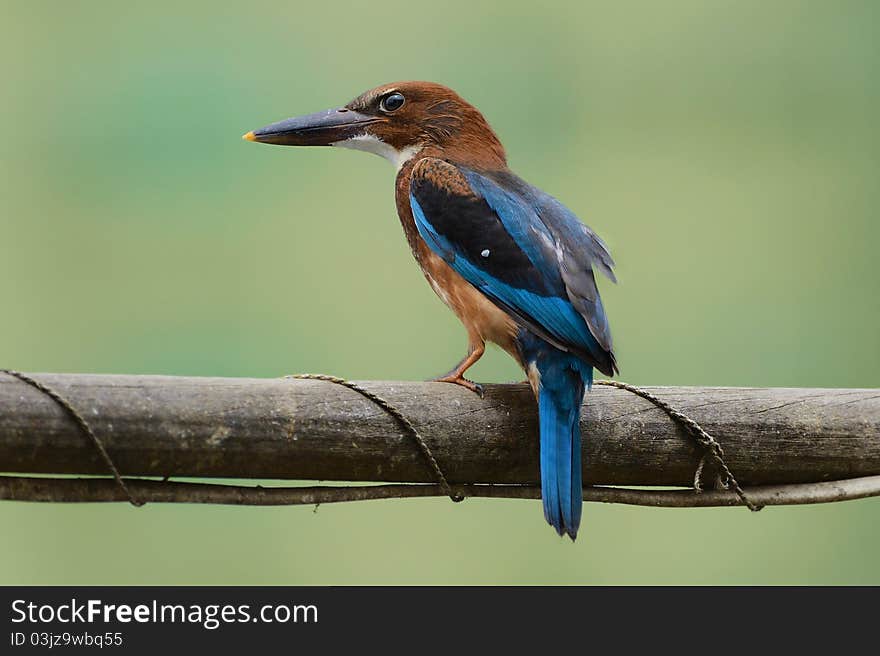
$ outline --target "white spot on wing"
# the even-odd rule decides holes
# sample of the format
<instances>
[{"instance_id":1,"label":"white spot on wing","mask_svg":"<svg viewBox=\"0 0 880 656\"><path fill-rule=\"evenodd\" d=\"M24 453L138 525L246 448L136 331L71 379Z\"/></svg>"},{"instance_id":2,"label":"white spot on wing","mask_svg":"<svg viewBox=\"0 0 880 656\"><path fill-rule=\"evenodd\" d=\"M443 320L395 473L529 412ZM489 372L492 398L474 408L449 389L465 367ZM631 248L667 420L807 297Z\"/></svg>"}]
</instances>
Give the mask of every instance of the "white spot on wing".
<instances>
[{"instance_id":1,"label":"white spot on wing","mask_svg":"<svg viewBox=\"0 0 880 656\"><path fill-rule=\"evenodd\" d=\"M490 250L489 249L485 249L481 251L481 255L483 258L487 258L490 254Z\"/></svg>"}]
</instances>

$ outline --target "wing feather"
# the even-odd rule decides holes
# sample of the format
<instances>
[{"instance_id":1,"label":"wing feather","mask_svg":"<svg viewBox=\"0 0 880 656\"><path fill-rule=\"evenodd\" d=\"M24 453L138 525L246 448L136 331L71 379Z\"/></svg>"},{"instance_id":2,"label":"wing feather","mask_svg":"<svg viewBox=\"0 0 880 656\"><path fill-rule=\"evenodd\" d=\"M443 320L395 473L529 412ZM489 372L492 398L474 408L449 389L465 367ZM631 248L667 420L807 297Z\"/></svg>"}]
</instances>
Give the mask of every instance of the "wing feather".
<instances>
[{"instance_id":1,"label":"wing feather","mask_svg":"<svg viewBox=\"0 0 880 656\"><path fill-rule=\"evenodd\" d=\"M508 173L494 179L435 158L425 158L416 164L411 175L410 200L417 229L430 248L446 261L454 270L522 324L557 347L578 354L610 376L616 368L607 320L593 273L594 266L613 279L613 262L604 243L556 200Z\"/></svg>"}]
</instances>

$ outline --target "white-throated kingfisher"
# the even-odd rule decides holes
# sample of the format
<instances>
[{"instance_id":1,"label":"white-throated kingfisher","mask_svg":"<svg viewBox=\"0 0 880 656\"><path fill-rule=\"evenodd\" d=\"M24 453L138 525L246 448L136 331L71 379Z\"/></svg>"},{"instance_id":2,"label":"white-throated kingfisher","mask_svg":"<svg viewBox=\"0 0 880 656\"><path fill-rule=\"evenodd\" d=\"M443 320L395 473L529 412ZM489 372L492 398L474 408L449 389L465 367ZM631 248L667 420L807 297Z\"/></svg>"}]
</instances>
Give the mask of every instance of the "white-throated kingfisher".
<instances>
[{"instance_id":1,"label":"white-throated kingfisher","mask_svg":"<svg viewBox=\"0 0 880 656\"><path fill-rule=\"evenodd\" d=\"M480 112L449 88L430 82L401 82L373 88L341 107L281 121L243 135L246 140L279 145L347 147L379 154L396 166L396 201L398 214L412 252L432 288L460 319L468 333L468 354L451 372L436 380L459 384L482 394L481 387L463 375L483 354L487 340L500 346L523 367L539 403L541 485L545 519L561 534L576 538L582 509L580 410L586 389L592 385L594 368L610 376L617 370L609 326L594 276L594 268L614 281L613 262L604 242L561 203L510 172L503 146Z\"/></svg>"}]
</instances>

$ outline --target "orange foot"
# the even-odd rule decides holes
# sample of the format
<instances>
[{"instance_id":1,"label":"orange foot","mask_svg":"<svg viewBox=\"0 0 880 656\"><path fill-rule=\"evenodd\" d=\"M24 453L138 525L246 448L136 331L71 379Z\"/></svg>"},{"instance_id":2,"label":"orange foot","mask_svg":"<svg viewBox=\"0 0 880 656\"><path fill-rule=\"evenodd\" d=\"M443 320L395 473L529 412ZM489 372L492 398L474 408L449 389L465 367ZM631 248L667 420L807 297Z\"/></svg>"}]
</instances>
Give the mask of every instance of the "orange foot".
<instances>
[{"instance_id":1,"label":"orange foot","mask_svg":"<svg viewBox=\"0 0 880 656\"><path fill-rule=\"evenodd\" d=\"M441 382L459 385L477 394L481 399L484 398L484 389L482 385L478 383L469 380L460 375L448 375L432 379L430 382Z\"/></svg>"}]
</instances>

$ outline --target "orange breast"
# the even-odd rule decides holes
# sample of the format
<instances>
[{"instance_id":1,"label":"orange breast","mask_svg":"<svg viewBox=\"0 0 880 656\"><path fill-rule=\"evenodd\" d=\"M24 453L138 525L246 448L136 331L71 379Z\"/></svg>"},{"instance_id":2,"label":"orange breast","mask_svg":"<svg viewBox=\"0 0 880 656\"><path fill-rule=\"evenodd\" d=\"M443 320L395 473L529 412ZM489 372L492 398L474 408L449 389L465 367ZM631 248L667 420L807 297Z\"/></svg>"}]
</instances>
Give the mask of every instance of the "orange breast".
<instances>
[{"instance_id":1,"label":"orange breast","mask_svg":"<svg viewBox=\"0 0 880 656\"><path fill-rule=\"evenodd\" d=\"M436 293L458 317L464 325L473 342L476 336L482 341L489 341L499 345L518 360L518 354L515 342L518 327L508 314L497 307L480 292L453 270L439 257L431 251L422 257L420 265L426 278Z\"/></svg>"},{"instance_id":2,"label":"orange breast","mask_svg":"<svg viewBox=\"0 0 880 656\"><path fill-rule=\"evenodd\" d=\"M426 278L434 291L458 317L465 327L471 342L488 341L497 344L518 361L519 357L515 342L518 326L508 314L499 308L457 273L430 249L418 233L409 203L409 183L411 170L419 157L414 157L400 171L397 178L396 195L398 214L412 252Z\"/></svg>"}]
</instances>

